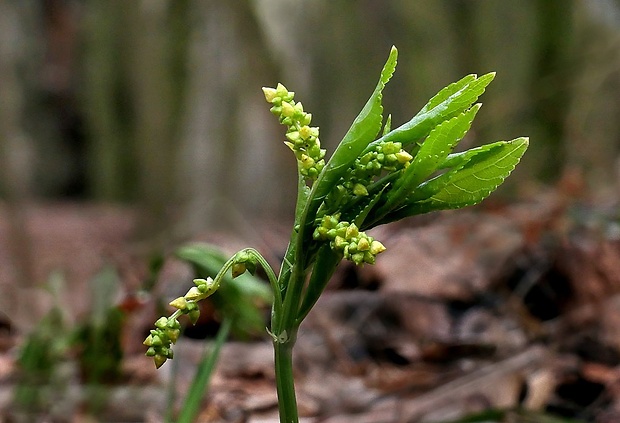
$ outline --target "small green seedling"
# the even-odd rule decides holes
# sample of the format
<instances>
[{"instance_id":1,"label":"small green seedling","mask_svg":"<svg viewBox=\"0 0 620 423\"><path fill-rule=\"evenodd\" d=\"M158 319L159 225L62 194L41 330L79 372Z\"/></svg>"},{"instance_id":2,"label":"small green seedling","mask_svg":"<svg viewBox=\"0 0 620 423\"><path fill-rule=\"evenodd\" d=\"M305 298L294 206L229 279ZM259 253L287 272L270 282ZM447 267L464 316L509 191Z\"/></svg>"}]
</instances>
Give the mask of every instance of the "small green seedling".
<instances>
[{"instance_id":1,"label":"small green seedling","mask_svg":"<svg viewBox=\"0 0 620 423\"><path fill-rule=\"evenodd\" d=\"M177 309L171 316L160 318L144 343L158 368L173 356L172 347L180 333L179 315L187 314L193 323L197 320L199 311L196 303L212 294L230 270L234 277L247 272L253 273L259 265L265 270L273 292L270 334L273 340L280 422L298 422L292 366L292 353L299 327L319 298L340 261L346 259L358 265L373 264L386 247L365 232L370 228L414 215L445 209L455 209L479 203L495 190L513 170L528 147L528 138L500 141L457 153L452 151L469 129L481 105L475 103L496 74L492 73L481 76L469 75L441 90L411 120L395 129L391 129L391 118L383 119L382 92L396 68L397 50L393 47L373 93L328 161L321 146L318 127L311 126L312 117L282 84L262 89L271 111L286 128L285 143L294 153L298 166L298 192L293 230L278 276L258 252L250 248L243 249L227 261L213 279L198 279L186 295L169 303Z\"/></svg>"}]
</instances>

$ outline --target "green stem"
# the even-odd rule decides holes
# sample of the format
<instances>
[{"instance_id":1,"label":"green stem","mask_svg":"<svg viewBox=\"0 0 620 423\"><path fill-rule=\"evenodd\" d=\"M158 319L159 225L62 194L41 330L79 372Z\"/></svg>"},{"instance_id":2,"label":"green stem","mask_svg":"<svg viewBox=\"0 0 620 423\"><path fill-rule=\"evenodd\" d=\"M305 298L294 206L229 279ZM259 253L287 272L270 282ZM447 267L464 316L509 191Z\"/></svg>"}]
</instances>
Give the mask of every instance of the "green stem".
<instances>
[{"instance_id":1,"label":"green stem","mask_svg":"<svg viewBox=\"0 0 620 423\"><path fill-rule=\"evenodd\" d=\"M295 323L298 327L316 303L327 285L338 264L342 259L341 255L335 252L326 244L318 251L307 288L299 309Z\"/></svg>"},{"instance_id":2,"label":"green stem","mask_svg":"<svg viewBox=\"0 0 620 423\"><path fill-rule=\"evenodd\" d=\"M259 252L253 248L245 248L247 249L241 250L252 254L257 261L261 266L265 272L269 280L273 293L274 297L272 321L272 328L275 326L279 326L280 316L282 308L282 298L278 280L272 268L269 264Z\"/></svg>"},{"instance_id":3,"label":"green stem","mask_svg":"<svg viewBox=\"0 0 620 423\"><path fill-rule=\"evenodd\" d=\"M279 342L279 340L274 340L274 349L275 369L279 410L280 418L280 423L298 423L298 414L294 382L292 352L296 333L286 334L290 337L284 342Z\"/></svg>"}]
</instances>

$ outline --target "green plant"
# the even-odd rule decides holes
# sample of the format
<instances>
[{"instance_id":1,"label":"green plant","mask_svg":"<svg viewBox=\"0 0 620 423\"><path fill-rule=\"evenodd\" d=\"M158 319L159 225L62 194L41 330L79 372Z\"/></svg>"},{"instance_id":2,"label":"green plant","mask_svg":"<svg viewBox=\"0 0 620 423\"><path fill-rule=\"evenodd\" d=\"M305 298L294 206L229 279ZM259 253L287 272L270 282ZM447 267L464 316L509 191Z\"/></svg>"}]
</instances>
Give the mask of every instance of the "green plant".
<instances>
[{"instance_id":1,"label":"green plant","mask_svg":"<svg viewBox=\"0 0 620 423\"><path fill-rule=\"evenodd\" d=\"M298 163L298 192L292 234L278 276L255 249L245 248L226 261L214 278L195 279L196 286L170 303L176 310L171 316L160 318L144 343L148 346L147 355L153 357L157 368L173 356L172 347L179 335L179 315L187 314L192 322L198 318L197 302L216 292L228 271L235 277L247 272L253 273L259 265L264 269L274 294L269 334L273 340L280 422L298 422L292 366L292 353L299 327L318 299L340 261L345 258L359 265L372 264L385 247L365 232L370 228L414 215L444 209L456 209L480 202L499 186L515 167L528 146L528 138L497 142L457 153L451 152L468 130L480 106L476 101L494 77L493 72L482 76L469 75L441 90L408 122L392 130L390 117L383 123L382 91L396 68L397 50L393 47L373 93L330 158L325 163L325 150L321 148L318 128L310 126L312 117L281 83L275 88L263 88L266 100L272 105L271 111L287 129L285 144L293 151Z\"/></svg>"},{"instance_id":2,"label":"green plant","mask_svg":"<svg viewBox=\"0 0 620 423\"><path fill-rule=\"evenodd\" d=\"M63 373L61 368L67 361L66 354L69 348L70 334L61 308L57 304L47 313L32 332L27 336L19 350L17 362L18 368L18 374L13 396L14 417L21 416L27 420L32 420L36 417L52 411L54 404L58 404L66 392L67 377Z\"/></svg>"},{"instance_id":3,"label":"green plant","mask_svg":"<svg viewBox=\"0 0 620 423\"><path fill-rule=\"evenodd\" d=\"M198 365L196 373L176 419L172 420L173 406L169 407L168 416L164 421L174 421L180 423L191 423L197 417L202 399L206 395L213 371L218 360L221 348L226 339L231 331L238 337L248 337L265 329L264 306L271 304L273 295L269 287L256 277L246 273L237 277L238 283L232 283L232 275L223 275L223 284L213 295L209 297L217 314L221 321L216 338L210 348L205 348L202 358ZM217 275L227 259L219 249L208 244L200 243L193 243L181 247L175 251L175 256L191 265L197 278L208 278Z\"/></svg>"}]
</instances>

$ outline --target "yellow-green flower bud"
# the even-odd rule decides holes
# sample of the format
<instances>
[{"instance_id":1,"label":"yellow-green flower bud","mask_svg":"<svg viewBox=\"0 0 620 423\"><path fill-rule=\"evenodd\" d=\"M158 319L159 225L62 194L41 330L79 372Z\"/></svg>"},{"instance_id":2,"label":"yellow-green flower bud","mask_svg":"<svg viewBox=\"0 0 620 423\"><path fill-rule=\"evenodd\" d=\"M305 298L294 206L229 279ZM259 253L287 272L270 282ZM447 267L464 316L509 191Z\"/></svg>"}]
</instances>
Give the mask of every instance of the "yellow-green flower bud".
<instances>
[{"instance_id":1,"label":"yellow-green flower bud","mask_svg":"<svg viewBox=\"0 0 620 423\"><path fill-rule=\"evenodd\" d=\"M305 139L309 138L312 134L312 129L307 125L305 125L301 127L298 133L301 138Z\"/></svg>"},{"instance_id":2,"label":"yellow-green flower bud","mask_svg":"<svg viewBox=\"0 0 620 423\"><path fill-rule=\"evenodd\" d=\"M340 214L337 214L329 216L325 216L323 225L330 229L336 228L339 222Z\"/></svg>"},{"instance_id":3,"label":"yellow-green flower bud","mask_svg":"<svg viewBox=\"0 0 620 423\"><path fill-rule=\"evenodd\" d=\"M210 277L206 279L194 279L194 283L196 284L198 289L203 295L200 299L206 298L214 292L219 288L219 284L216 285L215 281Z\"/></svg>"},{"instance_id":4,"label":"yellow-green flower bud","mask_svg":"<svg viewBox=\"0 0 620 423\"><path fill-rule=\"evenodd\" d=\"M337 249L344 249L344 247L348 245L348 243L343 237L337 236L334 239L334 247Z\"/></svg>"},{"instance_id":5,"label":"yellow-green flower bud","mask_svg":"<svg viewBox=\"0 0 620 423\"><path fill-rule=\"evenodd\" d=\"M278 96L277 91L276 89L267 87L262 87L262 90L264 94L265 98L267 102L272 103L274 99Z\"/></svg>"},{"instance_id":6,"label":"yellow-green flower bud","mask_svg":"<svg viewBox=\"0 0 620 423\"><path fill-rule=\"evenodd\" d=\"M322 166L318 165L317 166L311 167L305 171L306 173L305 177L306 176L311 179L316 179L318 176L319 172L319 168L322 169Z\"/></svg>"},{"instance_id":7,"label":"yellow-green flower bud","mask_svg":"<svg viewBox=\"0 0 620 423\"><path fill-rule=\"evenodd\" d=\"M282 102L282 111L281 109L282 116L289 118L293 117L295 113L295 108L291 103L287 102Z\"/></svg>"},{"instance_id":8,"label":"yellow-green flower bud","mask_svg":"<svg viewBox=\"0 0 620 423\"><path fill-rule=\"evenodd\" d=\"M368 251L367 251L365 252L364 253L364 262L372 265L373 264L375 263L375 256L373 255Z\"/></svg>"},{"instance_id":9,"label":"yellow-green flower bud","mask_svg":"<svg viewBox=\"0 0 620 423\"><path fill-rule=\"evenodd\" d=\"M310 125L312 117L312 114L310 113L305 113L301 119L300 122L300 124L305 125Z\"/></svg>"},{"instance_id":10,"label":"yellow-green flower bud","mask_svg":"<svg viewBox=\"0 0 620 423\"><path fill-rule=\"evenodd\" d=\"M359 233L359 228L358 230L357 226L353 223L347 227L345 234L345 238L348 240L351 240L352 238L357 237Z\"/></svg>"},{"instance_id":11,"label":"yellow-green flower bud","mask_svg":"<svg viewBox=\"0 0 620 423\"><path fill-rule=\"evenodd\" d=\"M382 151L385 154L392 154L396 153L401 149L402 145L401 143L390 142L386 142L383 146Z\"/></svg>"},{"instance_id":12,"label":"yellow-green flower bud","mask_svg":"<svg viewBox=\"0 0 620 423\"><path fill-rule=\"evenodd\" d=\"M300 116L302 116L304 112L302 102L299 102L294 105L294 107L295 113Z\"/></svg>"},{"instance_id":13,"label":"yellow-green flower bud","mask_svg":"<svg viewBox=\"0 0 620 423\"><path fill-rule=\"evenodd\" d=\"M283 98L286 99L291 99L293 98L295 93L293 92L288 91L286 87L282 84L278 83L276 87L276 91L278 96Z\"/></svg>"},{"instance_id":14,"label":"yellow-green flower bud","mask_svg":"<svg viewBox=\"0 0 620 423\"><path fill-rule=\"evenodd\" d=\"M197 300L204 298L204 293L199 290L199 287L191 287L185 295L185 299L194 301ZM186 307L187 309L187 304Z\"/></svg>"},{"instance_id":15,"label":"yellow-green flower bud","mask_svg":"<svg viewBox=\"0 0 620 423\"><path fill-rule=\"evenodd\" d=\"M179 297L169 303L169 305L180 310L184 310L187 306L187 301L185 297Z\"/></svg>"},{"instance_id":16,"label":"yellow-green flower bud","mask_svg":"<svg viewBox=\"0 0 620 423\"><path fill-rule=\"evenodd\" d=\"M194 325L196 324L198 320L200 315L200 311L197 309L196 309L189 312L188 315L190 322Z\"/></svg>"},{"instance_id":17,"label":"yellow-green flower bud","mask_svg":"<svg viewBox=\"0 0 620 423\"><path fill-rule=\"evenodd\" d=\"M316 143L314 144L312 144L307 150L308 155L316 159L320 159L324 156L321 156L321 151L320 146Z\"/></svg>"},{"instance_id":18,"label":"yellow-green flower bud","mask_svg":"<svg viewBox=\"0 0 620 423\"><path fill-rule=\"evenodd\" d=\"M180 323L175 319L168 319L167 325L166 325L168 329L180 329L181 327Z\"/></svg>"},{"instance_id":19,"label":"yellow-green flower bud","mask_svg":"<svg viewBox=\"0 0 620 423\"><path fill-rule=\"evenodd\" d=\"M301 154L300 161L301 164L304 169L310 169L315 164L315 160L309 156L305 154Z\"/></svg>"},{"instance_id":20,"label":"yellow-green flower bud","mask_svg":"<svg viewBox=\"0 0 620 423\"><path fill-rule=\"evenodd\" d=\"M320 226L316 228L313 234L313 239L318 240L324 239L326 238L328 229L322 226Z\"/></svg>"},{"instance_id":21,"label":"yellow-green flower bud","mask_svg":"<svg viewBox=\"0 0 620 423\"><path fill-rule=\"evenodd\" d=\"M359 183L357 183L353 188L353 194L357 196L367 196L368 194L367 188L363 185Z\"/></svg>"},{"instance_id":22,"label":"yellow-green flower bud","mask_svg":"<svg viewBox=\"0 0 620 423\"><path fill-rule=\"evenodd\" d=\"M165 329L168 322L168 318L166 317L160 317L155 323L155 327L159 328L157 329Z\"/></svg>"},{"instance_id":23,"label":"yellow-green flower bud","mask_svg":"<svg viewBox=\"0 0 620 423\"><path fill-rule=\"evenodd\" d=\"M246 264L243 262L238 262L233 264L231 268L232 275L233 279L243 274L247 269Z\"/></svg>"},{"instance_id":24,"label":"yellow-green flower bud","mask_svg":"<svg viewBox=\"0 0 620 423\"><path fill-rule=\"evenodd\" d=\"M292 142L294 143L300 139L300 135L302 139L303 138L304 138L302 134L301 136L301 130L299 131L292 131L285 134L286 138Z\"/></svg>"},{"instance_id":25,"label":"yellow-green flower bud","mask_svg":"<svg viewBox=\"0 0 620 423\"><path fill-rule=\"evenodd\" d=\"M375 256L380 253L386 250L386 248L381 242L374 240L370 245L370 247L369 252Z\"/></svg>"},{"instance_id":26,"label":"yellow-green flower bud","mask_svg":"<svg viewBox=\"0 0 620 423\"><path fill-rule=\"evenodd\" d=\"M363 263L364 261L364 253L360 252L356 252L358 253L352 254L351 259L356 265L359 265Z\"/></svg>"},{"instance_id":27,"label":"yellow-green flower bud","mask_svg":"<svg viewBox=\"0 0 620 423\"><path fill-rule=\"evenodd\" d=\"M362 251L366 251L370 249L370 243L369 243L367 238L363 237L358 242L358 250Z\"/></svg>"},{"instance_id":28,"label":"yellow-green flower bud","mask_svg":"<svg viewBox=\"0 0 620 423\"><path fill-rule=\"evenodd\" d=\"M167 357L164 356L160 354L157 354L153 356L153 359L157 369L158 369L167 361Z\"/></svg>"},{"instance_id":29,"label":"yellow-green flower bud","mask_svg":"<svg viewBox=\"0 0 620 423\"><path fill-rule=\"evenodd\" d=\"M397 159L399 163L404 164L410 162L413 158L413 156L406 151L405 150L401 150L401 151L395 154L396 158Z\"/></svg>"},{"instance_id":30,"label":"yellow-green flower bud","mask_svg":"<svg viewBox=\"0 0 620 423\"><path fill-rule=\"evenodd\" d=\"M165 333L169 339L173 344L176 343L180 335L180 330L178 329L167 329L165 332Z\"/></svg>"}]
</instances>

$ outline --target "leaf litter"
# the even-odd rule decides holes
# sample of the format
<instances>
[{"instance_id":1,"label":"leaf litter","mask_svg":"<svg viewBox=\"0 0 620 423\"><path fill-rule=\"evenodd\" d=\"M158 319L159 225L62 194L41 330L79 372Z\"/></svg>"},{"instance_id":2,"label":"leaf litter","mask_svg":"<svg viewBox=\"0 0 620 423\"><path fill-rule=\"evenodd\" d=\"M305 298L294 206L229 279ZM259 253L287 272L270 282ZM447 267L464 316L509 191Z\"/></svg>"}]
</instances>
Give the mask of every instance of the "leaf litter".
<instances>
[{"instance_id":1,"label":"leaf litter","mask_svg":"<svg viewBox=\"0 0 620 423\"><path fill-rule=\"evenodd\" d=\"M300 331L295 364L300 411L305 422L447 422L474 421L620 422L620 242L617 209L574 202L557 190L512 206L490 205L465 212L421 216L387 227L376 228L389 251L373 266L342 265ZM35 262L37 275L51 271L50 262L68 273L67 291L84 292L80 281L95 273L105 260L123 269L121 298L129 298L147 272L135 249L129 248L133 212L80 210L69 205L64 211L54 208L55 218L82 230L102 222L104 229L59 234L35 220L43 210L29 212L31 236L41 258ZM269 336L248 340L231 339L223 348L220 361L199 421L230 422L269 422L277 419L277 404ZM182 264L168 259L151 296L130 311L125 322L123 380L111 389L105 416L129 416L141 421L158 421L165 407L162 394L174 371L156 374L134 340L154 317L156 298L179 289L189 272ZM2 314L0 336L0 416L11 416L11 391L18 377L15 358L24 334L10 315ZM204 347L204 340L180 339L175 383L180 397L187 386ZM261 226L274 229L264 235L273 246L274 256L286 240L279 237L276 223ZM228 234L205 237L232 251L238 245ZM144 389L131 404L118 399L131 390ZM79 320L87 305L68 306L73 319ZM94 253L80 263L71 259L87 249ZM0 260L10 266L6 245L2 246ZM212 313L204 324L217 326L218 316ZM69 239L62 250L54 246L63 235ZM77 405L83 398L70 389ZM74 417L79 416L81 407L73 407ZM10 286L8 273L2 282Z\"/></svg>"}]
</instances>

